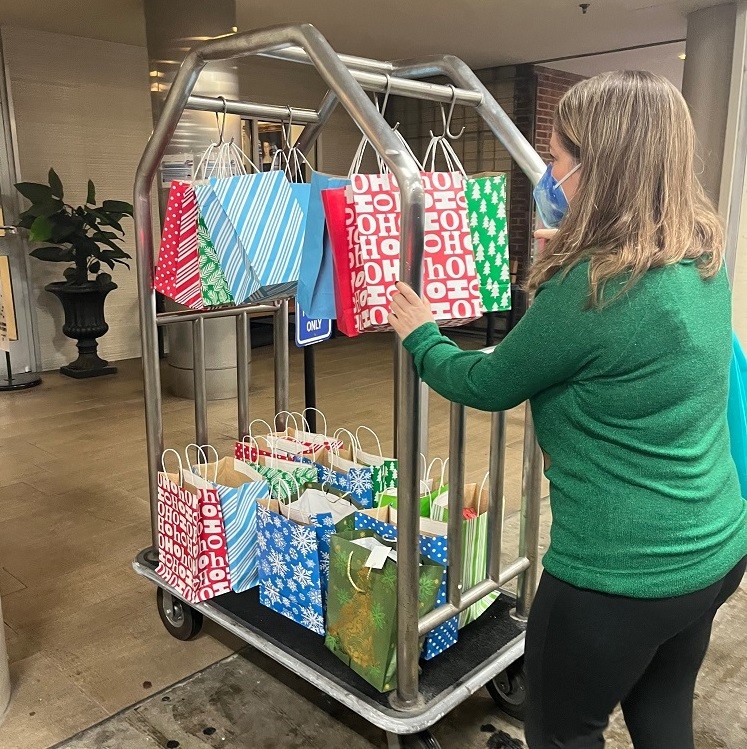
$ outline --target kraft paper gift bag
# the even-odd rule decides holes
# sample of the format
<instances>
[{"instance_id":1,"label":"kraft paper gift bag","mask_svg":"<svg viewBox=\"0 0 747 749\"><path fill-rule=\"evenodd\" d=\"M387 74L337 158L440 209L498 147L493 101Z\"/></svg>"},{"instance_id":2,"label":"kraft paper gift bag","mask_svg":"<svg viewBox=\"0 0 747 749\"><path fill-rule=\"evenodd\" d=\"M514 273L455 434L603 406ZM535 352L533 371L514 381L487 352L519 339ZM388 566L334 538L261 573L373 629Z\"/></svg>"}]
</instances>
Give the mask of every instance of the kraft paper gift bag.
<instances>
[{"instance_id":1,"label":"kraft paper gift bag","mask_svg":"<svg viewBox=\"0 0 747 749\"><path fill-rule=\"evenodd\" d=\"M326 646L354 671L381 692L392 691L397 685L396 645L397 641L397 565L387 544L369 531L348 531L331 536L329 592L327 606L327 627ZM421 556L419 571L419 593L418 608L420 617L432 610L443 578L444 568ZM385 555L382 567L366 566L374 563L372 556L376 548L382 548Z\"/></svg>"}]
</instances>

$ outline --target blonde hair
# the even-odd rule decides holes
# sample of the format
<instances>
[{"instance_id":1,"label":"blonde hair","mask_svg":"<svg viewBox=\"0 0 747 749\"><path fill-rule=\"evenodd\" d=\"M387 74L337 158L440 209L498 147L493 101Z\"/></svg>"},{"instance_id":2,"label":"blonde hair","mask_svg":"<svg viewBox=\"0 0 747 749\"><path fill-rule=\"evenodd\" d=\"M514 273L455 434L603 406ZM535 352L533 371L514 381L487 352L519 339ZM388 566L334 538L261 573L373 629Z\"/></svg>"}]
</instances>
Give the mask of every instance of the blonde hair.
<instances>
[{"instance_id":1,"label":"blonde hair","mask_svg":"<svg viewBox=\"0 0 747 749\"><path fill-rule=\"evenodd\" d=\"M693 258L698 264L703 278L713 277L722 265L724 252L722 223L694 173L695 135L688 107L679 91L665 78L643 71L625 71L601 74L574 85L560 100L553 125L560 143L580 162L578 190L554 238L547 243L546 252L536 260L529 272L527 287L531 292L559 271L567 272L581 261L589 259L590 304L602 306L605 284L615 277L626 276L625 292L648 270Z\"/></svg>"}]
</instances>

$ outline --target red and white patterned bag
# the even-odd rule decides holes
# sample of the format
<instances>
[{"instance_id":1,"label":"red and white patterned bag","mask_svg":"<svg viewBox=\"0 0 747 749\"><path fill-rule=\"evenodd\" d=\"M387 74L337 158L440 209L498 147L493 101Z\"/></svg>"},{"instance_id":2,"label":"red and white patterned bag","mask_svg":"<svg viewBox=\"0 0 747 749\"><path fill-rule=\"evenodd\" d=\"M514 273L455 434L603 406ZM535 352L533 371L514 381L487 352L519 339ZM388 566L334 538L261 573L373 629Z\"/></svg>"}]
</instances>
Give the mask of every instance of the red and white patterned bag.
<instances>
[{"instance_id":1,"label":"red and white patterned bag","mask_svg":"<svg viewBox=\"0 0 747 749\"><path fill-rule=\"evenodd\" d=\"M430 303L437 322L442 326L457 326L480 317L483 312L479 279L476 271L464 192L464 175L454 172L421 172L425 194L425 240L423 262L423 293ZM401 206L398 187L393 174L357 175L352 176L347 198L355 213L355 233L349 235L350 242L349 269L352 286L355 322L358 332L390 330L387 321L392 293L399 278Z\"/></svg>"},{"instance_id":2,"label":"red and white patterned bag","mask_svg":"<svg viewBox=\"0 0 747 749\"><path fill-rule=\"evenodd\" d=\"M191 184L183 182L173 181L170 189L154 281L154 288L163 295L194 310L204 309L199 264L198 237L198 208L194 190Z\"/></svg>"},{"instance_id":3,"label":"red and white patterned bag","mask_svg":"<svg viewBox=\"0 0 747 749\"><path fill-rule=\"evenodd\" d=\"M225 530L220 501L217 490L190 473L184 478L163 472L158 473L158 545L159 563L156 573L189 603L197 603L231 591L231 586Z\"/></svg>"}]
</instances>

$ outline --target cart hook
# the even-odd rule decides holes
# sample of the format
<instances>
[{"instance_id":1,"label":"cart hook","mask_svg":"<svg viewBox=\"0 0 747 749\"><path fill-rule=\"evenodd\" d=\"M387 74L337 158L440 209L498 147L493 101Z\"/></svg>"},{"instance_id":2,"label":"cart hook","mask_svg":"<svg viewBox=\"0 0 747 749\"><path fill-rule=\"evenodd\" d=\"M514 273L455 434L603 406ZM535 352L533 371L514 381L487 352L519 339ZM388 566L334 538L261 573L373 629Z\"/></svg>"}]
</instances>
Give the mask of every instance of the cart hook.
<instances>
[{"instance_id":1,"label":"cart hook","mask_svg":"<svg viewBox=\"0 0 747 749\"><path fill-rule=\"evenodd\" d=\"M448 115L445 114L445 110L443 104L441 106L442 121L444 126L444 136L451 140L458 140L464 133L467 127L463 126L459 133L455 134L451 132L451 124L457 98L456 89L453 85L449 84L449 87L452 92L452 98L449 110Z\"/></svg>"},{"instance_id":2,"label":"cart hook","mask_svg":"<svg viewBox=\"0 0 747 749\"><path fill-rule=\"evenodd\" d=\"M216 117L216 125L218 126L219 134L219 138L218 142L215 146L219 146L223 144L227 112L227 104L226 100L224 96L218 96L217 98L221 100L223 104L223 113L222 122L219 118L218 112L215 113Z\"/></svg>"}]
</instances>

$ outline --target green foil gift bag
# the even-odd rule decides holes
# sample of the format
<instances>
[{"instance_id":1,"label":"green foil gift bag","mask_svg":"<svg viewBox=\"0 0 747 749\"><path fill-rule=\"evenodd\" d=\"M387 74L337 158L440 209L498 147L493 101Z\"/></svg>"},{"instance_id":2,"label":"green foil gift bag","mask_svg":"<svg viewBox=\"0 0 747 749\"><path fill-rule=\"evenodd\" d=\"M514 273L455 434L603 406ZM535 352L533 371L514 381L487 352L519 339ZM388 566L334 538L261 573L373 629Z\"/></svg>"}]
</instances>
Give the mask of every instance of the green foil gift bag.
<instances>
[{"instance_id":1,"label":"green foil gift bag","mask_svg":"<svg viewBox=\"0 0 747 749\"><path fill-rule=\"evenodd\" d=\"M332 536L330 554L329 590L327 601L327 625L326 646L354 671L380 692L393 691L397 685L396 649L397 645L397 564L392 545L369 530L341 532ZM419 617L434 609L445 568L421 556L419 571Z\"/></svg>"}]
</instances>

